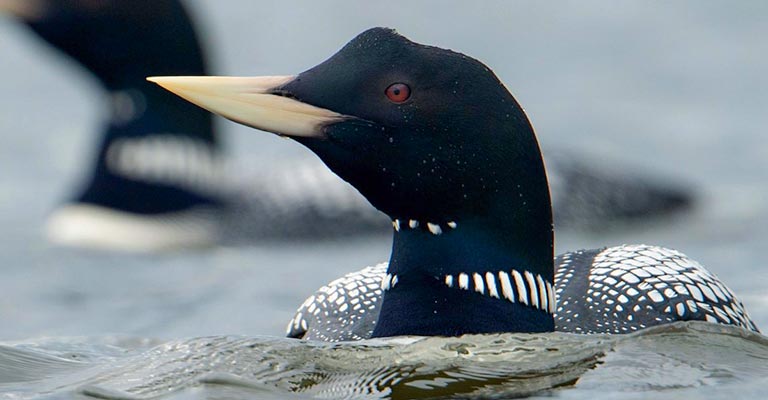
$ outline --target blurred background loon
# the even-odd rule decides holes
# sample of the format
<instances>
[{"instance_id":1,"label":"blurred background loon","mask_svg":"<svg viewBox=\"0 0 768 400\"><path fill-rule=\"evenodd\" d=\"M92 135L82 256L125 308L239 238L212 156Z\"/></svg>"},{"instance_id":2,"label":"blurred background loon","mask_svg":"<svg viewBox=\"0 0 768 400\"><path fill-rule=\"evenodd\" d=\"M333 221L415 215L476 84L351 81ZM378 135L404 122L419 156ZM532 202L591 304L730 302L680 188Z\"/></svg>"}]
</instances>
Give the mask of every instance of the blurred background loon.
<instances>
[{"instance_id":1,"label":"blurred background loon","mask_svg":"<svg viewBox=\"0 0 768 400\"><path fill-rule=\"evenodd\" d=\"M220 135L209 114L144 81L150 75L210 75L207 55L188 12L178 0L103 1L1 0L0 8L18 17L31 31L82 66L97 80L109 105L99 133L93 137L96 147L91 160L81 162L85 177L66 202L51 214L46 226L49 239L61 245L119 250L148 251L228 243L246 244L258 240L302 239L389 232L390 220L368 205L355 189L338 179L314 159L284 160L291 168L269 162L255 163L256 168L233 167L223 155ZM544 149L553 199L556 226L581 230L594 230L616 225L625 226L691 209L695 195L689 187L664 178L615 167L611 161L599 162L567 151Z\"/></svg>"}]
</instances>

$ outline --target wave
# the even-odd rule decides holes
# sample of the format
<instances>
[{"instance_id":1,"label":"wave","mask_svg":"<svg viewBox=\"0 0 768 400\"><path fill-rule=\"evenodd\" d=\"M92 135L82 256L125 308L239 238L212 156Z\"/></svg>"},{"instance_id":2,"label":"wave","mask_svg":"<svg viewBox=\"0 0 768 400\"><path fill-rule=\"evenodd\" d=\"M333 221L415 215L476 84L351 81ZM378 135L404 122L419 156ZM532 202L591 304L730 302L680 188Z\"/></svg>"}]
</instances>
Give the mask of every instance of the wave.
<instances>
[{"instance_id":1,"label":"wave","mask_svg":"<svg viewBox=\"0 0 768 400\"><path fill-rule=\"evenodd\" d=\"M701 322L682 322L648 329L631 335L520 334L468 335L456 338L404 337L332 344L280 338L219 336L170 341L153 347L148 340L78 339L0 345L0 389L16 398L75 394L109 399L182 398L207 398L214 396L233 398L285 398L290 396L332 398L505 398L556 393L560 396L591 399L674 391L692 391L698 398L763 389L768 375L768 338L733 327Z\"/></svg>"}]
</instances>

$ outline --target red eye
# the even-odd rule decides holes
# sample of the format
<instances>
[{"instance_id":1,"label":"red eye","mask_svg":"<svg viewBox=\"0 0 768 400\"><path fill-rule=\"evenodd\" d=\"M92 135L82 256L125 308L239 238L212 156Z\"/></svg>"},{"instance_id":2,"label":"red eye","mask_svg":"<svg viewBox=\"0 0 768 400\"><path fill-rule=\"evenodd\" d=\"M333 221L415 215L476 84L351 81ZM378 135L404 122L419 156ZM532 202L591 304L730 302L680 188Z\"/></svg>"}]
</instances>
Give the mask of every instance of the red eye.
<instances>
[{"instance_id":1,"label":"red eye","mask_svg":"<svg viewBox=\"0 0 768 400\"><path fill-rule=\"evenodd\" d=\"M403 83L394 83L387 88L385 92L387 97L394 103L401 103L406 101L410 96L410 90L409 86Z\"/></svg>"}]
</instances>

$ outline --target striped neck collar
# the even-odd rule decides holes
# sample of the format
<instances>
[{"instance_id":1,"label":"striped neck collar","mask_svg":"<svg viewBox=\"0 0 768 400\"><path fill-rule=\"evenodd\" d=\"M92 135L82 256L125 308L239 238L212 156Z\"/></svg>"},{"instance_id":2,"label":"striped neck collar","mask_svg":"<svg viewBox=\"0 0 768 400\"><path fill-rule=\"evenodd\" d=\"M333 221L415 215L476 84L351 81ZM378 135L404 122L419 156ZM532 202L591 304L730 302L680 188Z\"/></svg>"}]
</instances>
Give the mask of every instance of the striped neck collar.
<instances>
[{"instance_id":1,"label":"striped neck collar","mask_svg":"<svg viewBox=\"0 0 768 400\"><path fill-rule=\"evenodd\" d=\"M553 273L551 240L549 236L541 238L521 228L525 221L506 221L510 216L506 214L499 217L450 214L438 218L415 220L393 219L394 231L392 252L385 282L380 315L372 336L379 337L405 335L452 336L473 333L516 332L548 332L554 330L553 303L554 296L552 291Z\"/></svg>"},{"instance_id":2,"label":"striped neck collar","mask_svg":"<svg viewBox=\"0 0 768 400\"><path fill-rule=\"evenodd\" d=\"M471 273L448 274L443 277L435 277L436 280L441 281L448 287L472 292L498 299L520 304L544 311L550 314L554 314L556 306L555 294L552 283L540 275L525 271L521 272L512 268L511 270L489 271L482 273L477 272ZM394 289L401 278L396 274L388 273L382 277L381 288L385 292Z\"/></svg>"}]
</instances>

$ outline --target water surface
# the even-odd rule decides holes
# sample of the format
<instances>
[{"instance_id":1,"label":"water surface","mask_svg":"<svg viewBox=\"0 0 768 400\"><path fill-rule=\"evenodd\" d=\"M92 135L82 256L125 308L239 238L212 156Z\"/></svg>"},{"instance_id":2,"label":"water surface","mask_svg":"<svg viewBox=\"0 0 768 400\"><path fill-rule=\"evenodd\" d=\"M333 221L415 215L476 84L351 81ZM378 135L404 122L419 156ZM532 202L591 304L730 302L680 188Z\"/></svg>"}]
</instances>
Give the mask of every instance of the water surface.
<instances>
[{"instance_id":1,"label":"water surface","mask_svg":"<svg viewBox=\"0 0 768 400\"><path fill-rule=\"evenodd\" d=\"M279 398L300 395L328 398L506 398L530 395L556 395L567 397L595 392L612 398L689 392L697 398L716 398L727 388L753 393L762 392L768 370L768 338L739 329L698 322L664 326L629 335L517 334L471 335L455 338L434 338L412 337L331 344L267 337L242 337L220 336L171 341L149 348L150 342L114 338L101 343L88 339L61 339L27 344L21 343L0 346L1 388L20 398L42 394L61 396L77 395L113 399L255 397ZM711 386L716 389L712 397L706 395Z\"/></svg>"}]
</instances>

